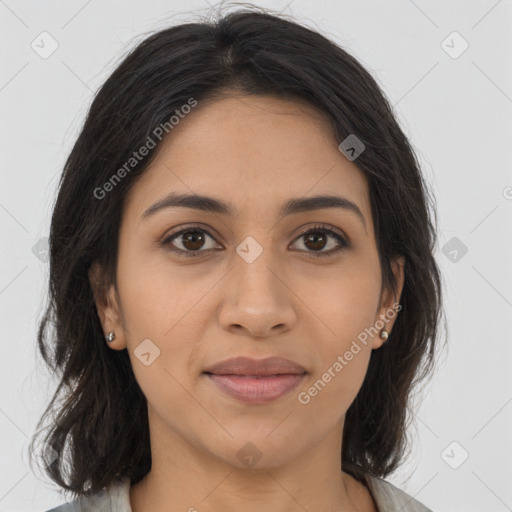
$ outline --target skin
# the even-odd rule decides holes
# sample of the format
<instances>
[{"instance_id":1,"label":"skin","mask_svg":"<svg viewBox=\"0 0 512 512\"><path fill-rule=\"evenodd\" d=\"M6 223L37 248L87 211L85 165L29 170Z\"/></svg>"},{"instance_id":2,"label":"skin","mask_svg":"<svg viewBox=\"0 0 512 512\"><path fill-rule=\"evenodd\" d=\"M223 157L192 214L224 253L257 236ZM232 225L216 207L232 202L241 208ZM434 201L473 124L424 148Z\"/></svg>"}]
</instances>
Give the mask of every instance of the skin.
<instances>
[{"instance_id":1,"label":"skin","mask_svg":"<svg viewBox=\"0 0 512 512\"><path fill-rule=\"evenodd\" d=\"M301 511L377 511L367 487L339 469L345 413L363 384L372 350L380 349L382 338L371 335L358 353L306 406L298 401L297 394L311 387L364 330L373 325L399 298L403 284L403 260L397 260L393 266L398 280L398 297L383 289L366 178L359 169L341 153L323 115L308 105L271 97L235 95L199 106L175 127L150 166L126 197L120 230L117 287L111 287L105 300L97 300L97 309L105 334L114 329L117 339L108 345L112 350L128 349L135 376L147 399L153 468L144 480L129 489L133 512L196 511L292 512ZM239 354L259 359L276 354L302 364L309 374L299 388L265 405L248 405L223 394L201 373L209 365ZM179 207L167 208L141 220L144 211L171 192L205 194L231 203L239 214L231 216ZM278 217L277 210L285 200L320 194L338 194L358 204L366 223L349 210L331 208ZM340 243L330 235L317 246L301 234L317 225L336 227L351 245L326 257L314 257L315 251L327 253ZM164 247L158 242L191 223L207 231L203 245L187 243L182 235ZM264 251L250 264L235 251L248 235L254 238ZM133 352L147 338L160 350L160 355L146 367ZM262 457L250 468L236 454L250 441ZM203 250L198 257L181 257L168 249L170 244L185 251ZM98 268L93 268L90 281L94 287ZM391 333L394 317L384 327Z\"/></svg>"}]
</instances>

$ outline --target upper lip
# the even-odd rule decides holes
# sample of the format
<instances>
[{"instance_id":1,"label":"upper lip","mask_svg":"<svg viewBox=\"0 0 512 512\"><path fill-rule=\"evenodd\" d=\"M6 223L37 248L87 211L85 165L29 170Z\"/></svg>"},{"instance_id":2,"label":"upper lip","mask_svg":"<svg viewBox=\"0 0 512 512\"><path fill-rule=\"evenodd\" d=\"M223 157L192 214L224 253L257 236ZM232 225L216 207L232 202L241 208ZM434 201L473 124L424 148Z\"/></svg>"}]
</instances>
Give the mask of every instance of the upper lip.
<instances>
[{"instance_id":1,"label":"upper lip","mask_svg":"<svg viewBox=\"0 0 512 512\"><path fill-rule=\"evenodd\" d=\"M225 360L210 366L203 372L220 375L236 375L259 376L266 376L284 374L303 374L307 371L300 365L288 359L273 356L258 360L246 357L238 357Z\"/></svg>"}]
</instances>

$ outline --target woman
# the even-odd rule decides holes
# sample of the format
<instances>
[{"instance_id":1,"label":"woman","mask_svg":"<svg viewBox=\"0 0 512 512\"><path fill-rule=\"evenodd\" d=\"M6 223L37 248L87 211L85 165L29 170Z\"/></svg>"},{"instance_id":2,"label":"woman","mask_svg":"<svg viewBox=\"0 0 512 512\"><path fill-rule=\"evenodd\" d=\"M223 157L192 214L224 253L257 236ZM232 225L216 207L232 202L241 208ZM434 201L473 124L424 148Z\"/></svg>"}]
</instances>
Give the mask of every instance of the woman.
<instances>
[{"instance_id":1,"label":"woman","mask_svg":"<svg viewBox=\"0 0 512 512\"><path fill-rule=\"evenodd\" d=\"M47 364L60 378L60 384L42 419L51 419L42 454L47 474L63 489L73 493L73 503L52 510L164 511L262 511L429 511L425 506L384 479L402 463L406 446L406 414L411 389L432 370L441 314L441 279L433 254L436 237L428 206L428 194L415 155L376 82L352 56L323 36L284 17L255 9L243 9L211 22L185 24L160 31L141 42L116 69L96 95L80 135L66 163L52 217L50 239L50 303L39 330L39 348Z\"/></svg>"}]
</instances>

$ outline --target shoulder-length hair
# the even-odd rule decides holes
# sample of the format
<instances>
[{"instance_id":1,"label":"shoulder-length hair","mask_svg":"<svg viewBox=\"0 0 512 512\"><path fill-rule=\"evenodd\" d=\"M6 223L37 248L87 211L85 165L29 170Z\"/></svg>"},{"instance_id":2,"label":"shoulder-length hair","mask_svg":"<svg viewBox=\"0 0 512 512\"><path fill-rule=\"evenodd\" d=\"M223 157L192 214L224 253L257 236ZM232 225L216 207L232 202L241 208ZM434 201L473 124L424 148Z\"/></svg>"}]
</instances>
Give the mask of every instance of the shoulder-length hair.
<instances>
[{"instance_id":1,"label":"shoulder-length hair","mask_svg":"<svg viewBox=\"0 0 512 512\"><path fill-rule=\"evenodd\" d=\"M59 384L37 427L47 420L50 424L32 437L31 452L41 431L45 433L40 456L47 474L58 486L79 496L93 493L122 477L129 477L132 485L144 478L151 468L150 442L146 400L134 376L127 351L112 351L105 342L88 274L92 264L98 262L103 270L99 296L115 283L118 236L124 197L157 154L153 149L132 167L125 167L135 151L151 139L161 146L157 135L166 125L171 137L170 120L192 98L200 104L237 90L249 95L266 95L306 102L325 114L339 143L354 134L366 147L354 162L367 178L384 288L397 289L391 262L397 256L405 257L404 282L400 303L402 307L386 345L372 352L363 385L346 413L341 459L343 469L362 482L366 473L383 478L399 466L409 444L407 433L412 388L432 372L441 316L441 276L433 254L436 238L433 202L413 150L376 81L357 60L330 39L285 17L266 10L245 7L218 18L174 26L145 37L121 62L95 95L80 133L65 164L51 220L49 240L50 256L49 301L38 330L38 349L52 374L58 376Z\"/></svg>"}]
</instances>

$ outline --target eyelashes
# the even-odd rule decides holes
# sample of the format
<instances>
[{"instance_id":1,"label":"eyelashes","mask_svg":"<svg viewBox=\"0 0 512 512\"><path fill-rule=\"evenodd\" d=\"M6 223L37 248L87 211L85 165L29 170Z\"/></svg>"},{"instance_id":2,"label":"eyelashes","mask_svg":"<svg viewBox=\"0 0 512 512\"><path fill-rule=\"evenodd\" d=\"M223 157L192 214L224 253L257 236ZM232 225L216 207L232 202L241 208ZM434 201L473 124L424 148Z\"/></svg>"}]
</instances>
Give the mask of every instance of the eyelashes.
<instances>
[{"instance_id":1,"label":"eyelashes","mask_svg":"<svg viewBox=\"0 0 512 512\"><path fill-rule=\"evenodd\" d=\"M314 257L324 257L334 255L348 248L349 244L343 236L333 229L322 225L310 228L298 236L296 241L309 237L320 234L322 239L326 239L330 238L333 239L337 242L336 246L328 251L311 251L305 250L308 254ZM318 237L313 238L313 243L316 244ZM306 242L309 243L311 239ZM302 243L306 246L304 242Z\"/></svg>"},{"instance_id":2,"label":"eyelashes","mask_svg":"<svg viewBox=\"0 0 512 512\"><path fill-rule=\"evenodd\" d=\"M188 258L202 256L212 251L221 250L220 246L215 246L215 239L207 230L198 226L188 226L176 232L171 234L162 241L161 245L181 257ZM298 236L295 240L295 242L302 240L302 244L307 249L300 249L299 252L303 252L313 257L329 257L340 253L350 247L349 243L342 235L332 228L322 225L318 225L309 228ZM329 246L329 239L336 242L334 247L327 251L323 250L326 247L321 247L320 250L308 250L307 244L322 245L325 241L325 246ZM208 238L214 241L214 245L205 249L203 244L207 244ZM174 242L178 242L183 248L177 247ZM188 249L186 244L192 246L192 249Z\"/></svg>"}]
</instances>

